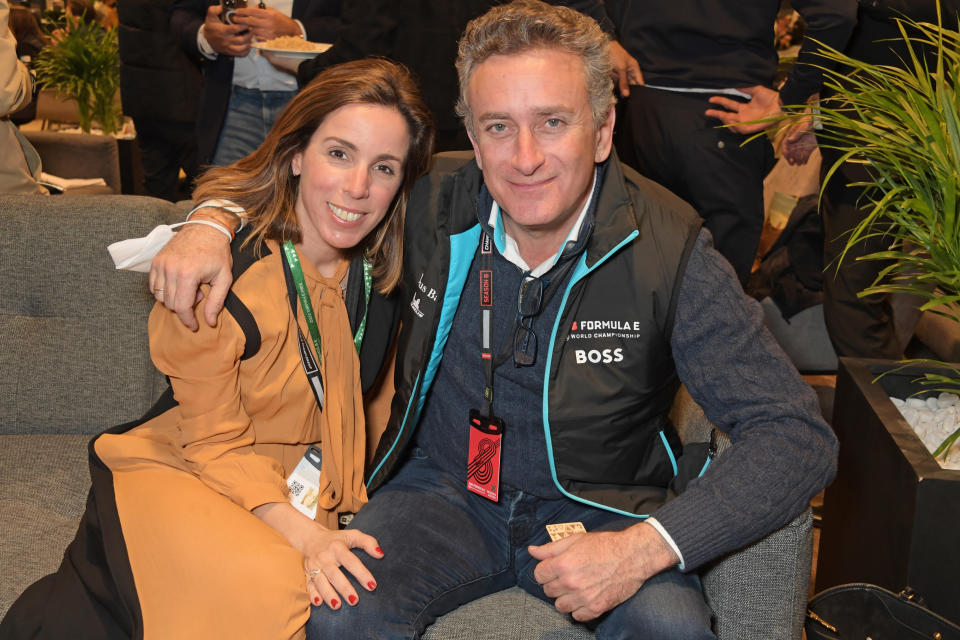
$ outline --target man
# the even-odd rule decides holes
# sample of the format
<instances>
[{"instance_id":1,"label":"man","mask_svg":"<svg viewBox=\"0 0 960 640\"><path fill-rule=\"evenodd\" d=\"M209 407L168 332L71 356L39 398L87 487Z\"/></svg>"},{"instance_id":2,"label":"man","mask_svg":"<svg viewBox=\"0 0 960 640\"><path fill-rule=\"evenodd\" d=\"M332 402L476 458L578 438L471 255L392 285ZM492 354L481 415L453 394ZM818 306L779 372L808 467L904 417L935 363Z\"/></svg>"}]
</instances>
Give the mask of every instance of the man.
<instances>
[{"instance_id":1,"label":"man","mask_svg":"<svg viewBox=\"0 0 960 640\"><path fill-rule=\"evenodd\" d=\"M730 261L743 284L748 278L759 243L764 217L763 180L773 165L773 149L765 135L747 142L750 136L772 125L781 114L781 106L804 105L821 89L822 77L816 52L821 45L842 49L853 27L856 14L856 0L792 0L792 5L807 22L806 36L785 83L778 90L774 85L778 62L772 30L781 0L700 1L682 0L666 3L621 0L607 3L612 16L619 10L618 33L621 44L639 62L644 86L634 86L623 110L626 116L619 147L626 162L695 206L712 234L718 250ZM790 163L804 164L815 145L806 127L795 127L784 139L783 153Z\"/></svg>"},{"instance_id":2,"label":"man","mask_svg":"<svg viewBox=\"0 0 960 640\"><path fill-rule=\"evenodd\" d=\"M313 608L307 637L408 638L420 634L437 616L484 595L516 584L579 621L597 620L597 637L711 638L710 616L694 569L719 555L755 540L798 514L833 475L835 439L819 415L816 399L766 333L758 308L744 297L732 270L711 247L694 211L677 198L619 163L610 151L614 119L608 39L595 22L576 12L533 0L518 0L472 20L461 43L457 66L461 84L460 107L476 158L442 157L413 191L408 212L403 325L399 345L392 416L368 472L371 499L350 525L377 537L385 556L367 562L377 581L357 596L333 559L322 571L350 606ZM704 452L684 451L665 417L681 379L712 421L729 432L735 444L698 479L707 462ZM184 237L153 265L151 287L184 316L194 299L196 273L184 274L169 256L210 252L206 243L225 243L203 233ZM587 532L549 543L546 524L581 522ZM226 276L201 264L221 292ZM684 492L667 502L668 493L690 481Z\"/></svg>"},{"instance_id":3,"label":"man","mask_svg":"<svg viewBox=\"0 0 960 640\"><path fill-rule=\"evenodd\" d=\"M247 8L235 10L227 24L219 0L175 0L171 16L171 29L180 39L181 47L192 59L203 63L205 83L197 124L198 164L226 165L245 157L261 144L276 118L298 89L296 79L289 73L275 67L251 47L252 43L282 36L301 36L313 42L330 42L337 36L341 0L271 0L269 4L249 2Z\"/></svg>"},{"instance_id":4,"label":"man","mask_svg":"<svg viewBox=\"0 0 960 640\"><path fill-rule=\"evenodd\" d=\"M196 126L203 77L196 64L191 61L180 47L176 36L170 32L170 7L173 0L126 0L117 5L119 22L118 39L121 63L120 86L123 113L132 117L135 125L143 172L143 194L173 201L182 199L179 175L182 168L186 176L187 193L192 190L192 183L198 172Z\"/></svg>"}]
</instances>

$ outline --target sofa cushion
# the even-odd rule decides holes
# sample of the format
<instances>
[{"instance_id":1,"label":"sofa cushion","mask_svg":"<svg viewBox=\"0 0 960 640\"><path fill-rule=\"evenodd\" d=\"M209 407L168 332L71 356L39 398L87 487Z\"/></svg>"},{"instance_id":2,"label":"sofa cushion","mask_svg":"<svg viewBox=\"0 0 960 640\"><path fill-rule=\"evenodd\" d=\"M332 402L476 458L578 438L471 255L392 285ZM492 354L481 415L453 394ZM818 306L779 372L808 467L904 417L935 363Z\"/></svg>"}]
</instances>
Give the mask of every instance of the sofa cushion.
<instances>
[{"instance_id":1,"label":"sofa cushion","mask_svg":"<svg viewBox=\"0 0 960 640\"><path fill-rule=\"evenodd\" d=\"M514 640L524 638L551 640L589 640L595 636L585 626L575 623L570 616L559 613L550 605L528 594L517 586L471 602L440 618L423 633L424 640L472 640L481 637L487 640Z\"/></svg>"},{"instance_id":2,"label":"sofa cushion","mask_svg":"<svg viewBox=\"0 0 960 640\"><path fill-rule=\"evenodd\" d=\"M0 435L0 467L2 474L0 485L0 511L3 515L4 534L0 536L0 607L0 619L23 590L39 578L56 570L61 562L65 550L74 535L85 504L90 482L87 459L87 445L90 435Z\"/></svg>"},{"instance_id":3,"label":"sofa cushion","mask_svg":"<svg viewBox=\"0 0 960 640\"><path fill-rule=\"evenodd\" d=\"M5 257L0 264L0 371L0 434L23 433L92 433L141 416L167 385L149 361L146 319L154 301L147 290L147 275L115 270L105 247L112 241L146 234L154 225L182 220L185 208L161 200L129 196L1 196L0 201L0 249Z\"/></svg>"}]
</instances>

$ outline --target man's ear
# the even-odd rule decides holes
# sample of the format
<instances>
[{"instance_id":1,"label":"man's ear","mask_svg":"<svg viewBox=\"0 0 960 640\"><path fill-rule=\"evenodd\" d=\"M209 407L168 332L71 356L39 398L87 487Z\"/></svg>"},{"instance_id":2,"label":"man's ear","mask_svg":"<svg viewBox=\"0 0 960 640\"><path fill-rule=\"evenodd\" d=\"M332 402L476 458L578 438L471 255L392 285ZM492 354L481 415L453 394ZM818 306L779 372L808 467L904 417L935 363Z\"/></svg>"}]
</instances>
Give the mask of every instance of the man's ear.
<instances>
[{"instance_id":1,"label":"man's ear","mask_svg":"<svg viewBox=\"0 0 960 640\"><path fill-rule=\"evenodd\" d=\"M467 134L474 151L477 164L481 171L483 171L482 158L479 146L475 138L473 133L468 129Z\"/></svg>"},{"instance_id":2,"label":"man's ear","mask_svg":"<svg viewBox=\"0 0 960 640\"><path fill-rule=\"evenodd\" d=\"M615 113L615 107L611 106L606 120L597 130L596 145L595 162L598 163L604 162L609 156L612 148L612 137L616 118Z\"/></svg>"}]
</instances>

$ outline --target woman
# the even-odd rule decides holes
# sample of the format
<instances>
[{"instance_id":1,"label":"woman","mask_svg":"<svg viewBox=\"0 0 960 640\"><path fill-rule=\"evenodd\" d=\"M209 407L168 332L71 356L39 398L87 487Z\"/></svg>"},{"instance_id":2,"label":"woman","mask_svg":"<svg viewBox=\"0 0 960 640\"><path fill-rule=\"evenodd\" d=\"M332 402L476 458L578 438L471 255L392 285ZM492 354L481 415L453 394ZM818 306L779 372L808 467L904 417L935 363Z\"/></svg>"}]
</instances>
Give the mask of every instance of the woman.
<instances>
[{"instance_id":1,"label":"woman","mask_svg":"<svg viewBox=\"0 0 960 640\"><path fill-rule=\"evenodd\" d=\"M360 532L337 530L338 518L357 510L367 501L363 480L366 445L361 387L371 385L384 361L393 320L384 300L400 279L404 209L411 186L428 166L433 134L429 116L407 71L384 60L360 60L329 69L294 98L258 151L232 166L213 169L201 179L195 195L226 194L249 213L235 270L233 293L217 326L191 331L159 303L150 316L151 353L158 368L169 376L172 389L141 423L114 428L91 442L92 492L86 515L58 573L36 582L14 605L4 625L11 637L278 638L301 637L311 604L335 608L359 602L354 583L369 591L376 587L373 576L351 549L361 549L373 562L383 555L375 539ZM320 457L320 474L309 471Z\"/></svg>"}]
</instances>

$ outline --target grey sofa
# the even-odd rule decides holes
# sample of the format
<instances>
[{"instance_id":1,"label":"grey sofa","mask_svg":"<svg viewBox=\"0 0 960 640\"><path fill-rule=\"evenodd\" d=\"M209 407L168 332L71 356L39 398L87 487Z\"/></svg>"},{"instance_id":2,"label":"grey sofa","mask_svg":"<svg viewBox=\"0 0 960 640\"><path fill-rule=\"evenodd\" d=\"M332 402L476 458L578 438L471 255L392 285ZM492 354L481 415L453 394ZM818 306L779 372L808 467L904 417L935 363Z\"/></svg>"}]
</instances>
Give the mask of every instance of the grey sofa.
<instances>
[{"instance_id":1,"label":"grey sofa","mask_svg":"<svg viewBox=\"0 0 960 640\"><path fill-rule=\"evenodd\" d=\"M141 416L166 385L152 365L148 353L146 319L153 300L147 292L146 275L115 271L105 248L109 241L146 234L155 224L182 220L185 207L138 196L0 196L0 444L0 618L27 584L56 569L83 509L88 483L86 448L92 433ZM808 591L811 550L811 520L809 511L770 537L713 565L703 575L705 590L717 617L717 632L720 639L749 640L798 639ZM546 604L513 588L466 605L439 620L425 635L432 640L479 638L589 638L593 635ZM675 408L675 421L683 427L686 440L706 441L711 427L688 396L681 395Z\"/></svg>"}]
</instances>

